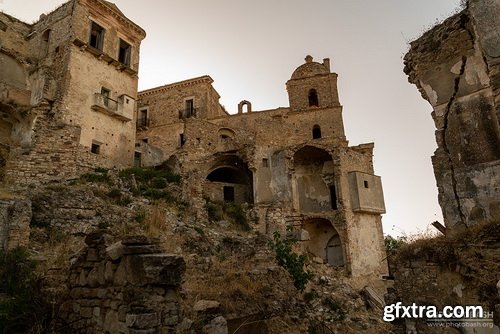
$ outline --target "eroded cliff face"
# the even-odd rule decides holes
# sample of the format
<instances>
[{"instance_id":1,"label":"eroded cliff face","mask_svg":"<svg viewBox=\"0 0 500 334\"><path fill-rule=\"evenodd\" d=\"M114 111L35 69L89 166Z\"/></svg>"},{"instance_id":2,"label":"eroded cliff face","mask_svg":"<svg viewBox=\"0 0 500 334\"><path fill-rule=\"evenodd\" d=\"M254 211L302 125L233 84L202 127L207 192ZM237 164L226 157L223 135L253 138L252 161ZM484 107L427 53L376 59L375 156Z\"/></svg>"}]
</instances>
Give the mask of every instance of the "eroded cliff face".
<instances>
[{"instance_id":1,"label":"eroded cliff face","mask_svg":"<svg viewBox=\"0 0 500 334\"><path fill-rule=\"evenodd\" d=\"M409 76L409 81L417 86L422 95L433 107L432 115L436 128L436 139L438 146L432 159L439 192L439 201L442 208L445 222L448 227L461 224L469 225L483 221L500 221L500 134L498 121L500 112L499 102L500 98L500 24L496 18L500 15L500 3L496 1L483 1L471 0L463 11L451 17L427 32L422 37L411 43L410 51L405 56L405 73Z\"/></svg>"}]
</instances>

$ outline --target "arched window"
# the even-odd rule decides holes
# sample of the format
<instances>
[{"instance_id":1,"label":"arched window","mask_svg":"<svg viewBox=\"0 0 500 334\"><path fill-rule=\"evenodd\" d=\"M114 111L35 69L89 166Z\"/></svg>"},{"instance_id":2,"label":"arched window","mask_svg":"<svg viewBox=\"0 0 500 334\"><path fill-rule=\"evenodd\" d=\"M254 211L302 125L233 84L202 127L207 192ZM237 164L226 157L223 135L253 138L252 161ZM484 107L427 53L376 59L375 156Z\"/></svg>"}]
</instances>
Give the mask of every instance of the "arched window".
<instances>
[{"instance_id":1,"label":"arched window","mask_svg":"<svg viewBox=\"0 0 500 334\"><path fill-rule=\"evenodd\" d=\"M314 106L318 107L319 106L318 97L317 91L314 89L310 89L308 95L309 106Z\"/></svg>"},{"instance_id":2,"label":"arched window","mask_svg":"<svg viewBox=\"0 0 500 334\"><path fill-rule=\"evenodd\" d=\"M313 139L316 139L321 138L321 129L319 125L314 125L312 131L312 135Z\"/></svg>"}]
</instances>

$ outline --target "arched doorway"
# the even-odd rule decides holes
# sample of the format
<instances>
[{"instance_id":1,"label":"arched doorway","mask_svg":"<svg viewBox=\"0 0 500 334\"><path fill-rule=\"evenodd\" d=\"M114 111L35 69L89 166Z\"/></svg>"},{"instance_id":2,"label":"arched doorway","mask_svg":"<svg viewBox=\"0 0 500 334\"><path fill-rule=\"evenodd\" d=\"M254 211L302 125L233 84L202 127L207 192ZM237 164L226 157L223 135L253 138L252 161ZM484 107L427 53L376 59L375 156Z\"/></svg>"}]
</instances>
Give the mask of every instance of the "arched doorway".
<instances>
[{"instance_id":1,"label":"arched doorway","mask_svg":"<svg viewBox=\"0 0 500 334\"><path fill-rule=\"evenodd\" d=\"M339 235L337 231L329 220L322 218L312 218L304 221L304 229L308 231L310 239L306 243L307 250L315 256L324 260L324 262L336 267L343 266L345 262L344 259L344 255L342 243Z\"/></svg>"},{"instance_id":2,"label":"arched doorway","mask_svg":"<svg viewBox=\"0 0 500 334\"><path fill-rule=\"evenodd\" d=\"M342 247L340 238L338 234L333 236L332 236L328 242L326 248L326 260L330 265L337 266L343 266L344 264L344 260Z\"/></svg>"},{"instance_id":3,"label":"arched doorway","mask_svg":"<svg viewBox=\"0 0 500 334\"><path fill-rule=\"evenodd\" d=\"M294 193L294 205L297 210L304 212L329 212L335 207L331 202L338 199L332 197L331 187L334 183L334 178L333 161L331 156L326 150L311 146L305 146L296 152L293 157L294 167L293 181Z\"/></svg>"},{"instance_id":4,"label":"arched doorway","mask_svg":"<svg viewBox=\"0 0 500 334\"><path fill-rule=\"evenodd\" d=\"M248 203L253 204L253 177L252 173L248 168L246 163L236 156L232 155L220 157L208 174L206 180L204 187L204 196L212 200L217 201L233 202L237 204Z\"/></svg>"}]
</instances>

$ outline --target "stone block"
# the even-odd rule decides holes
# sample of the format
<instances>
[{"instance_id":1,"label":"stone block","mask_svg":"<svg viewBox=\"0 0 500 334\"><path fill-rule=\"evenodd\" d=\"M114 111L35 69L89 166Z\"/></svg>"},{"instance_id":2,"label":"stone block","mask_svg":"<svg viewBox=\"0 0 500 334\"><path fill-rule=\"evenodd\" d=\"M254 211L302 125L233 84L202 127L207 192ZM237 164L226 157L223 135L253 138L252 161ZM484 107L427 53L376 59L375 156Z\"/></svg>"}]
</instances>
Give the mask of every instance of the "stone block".
<instances>
[{"instance_id":1,"label":"stone block","mask_svg":"<svg viewBox=\"0 0 500 334\"><path fill-rule=\"evenodd\" d=\"M151 238L144 236L139 235L135 236L129 236L123 239L122 242L123 245L128 246L146 245L151 244L157 244L161 241L160 240L159 238Z\"/></svg>"},{"instance_id":2,"label":"stone block","mask_svg":"<svg viewBox=\"0 0 500 334\"><path fill-rule=\"evenodd\" d=\"M217 316L219 317L214 318L209 324L203 327L202 332L202 333L207 334L228 334L228 331L227 322L225 318L221 316Z\"/></svg>"},{"instance_id":3,"label":"stone block","mask_svg":"<svg viewBox=\"0 0 500 334\"><path fill-rule=\"evenodd\" d=\"M216 312L219 308L220 307L220 303L216 301L210 300L199 300L194 304L193 309L194 311L202 313L212 312Z\"/></svg>"},{"instance_id":4,"label":"stone block","mask_svg":"<svg viewBox=\"0 0 500 334\"><path fill-rule=\"evenodd\" d=\"M148 244L146 245L128 245L123 248L124 255L147 254L161 253L163 251L162 250L159 244Z\"/></svg>"},{"instance_id":5,"label":"stone block","mask_svg":"<svg viewBox=\"0 0 500 334\"><path fill-rule=\"evenodd\" d=\"M148 284L152 284L172 286L176 286L180 285L185 268L185 262L182 256L166 254L146 254L142 255L127 256L125 259L126 267L126 281L134 285L143 286Z\"/></svg>"},{"instance_id":6,"label":"stone block","mask_svg":"<svg viewBox=\"0 0 500 334\"><path fill-rule=\"evenodd\" d=\"M106 254L111 260L115 261L117 260L123 256L124 247L121 241L120 241L111 245L106 248Z\"/></svg>"},{"instance_id":7,"label":"stone block","mask_svg":"<svg viewBox=\"0 0 500 334\"><path fill-rule=\"evenodd\" d=\"M159 318L157 313L146 313L142 314L127 314L126 317L126 323L127 327L137 329L147 329L151 328L156 327L159 325Z\"/></svg>"}]
</instances>

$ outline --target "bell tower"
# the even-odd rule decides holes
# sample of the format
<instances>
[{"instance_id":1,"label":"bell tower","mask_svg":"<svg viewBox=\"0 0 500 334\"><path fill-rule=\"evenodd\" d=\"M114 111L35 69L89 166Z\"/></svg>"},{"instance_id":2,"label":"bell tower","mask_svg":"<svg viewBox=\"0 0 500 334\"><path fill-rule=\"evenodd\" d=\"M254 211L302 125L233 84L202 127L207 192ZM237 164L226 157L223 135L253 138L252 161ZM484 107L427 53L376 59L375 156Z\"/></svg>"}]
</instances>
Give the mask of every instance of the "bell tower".
<instances>
[{"instance_id":1,"label":"bell tower","mask_svg":"<svg viewBox=\"0 0 500 334\"><path fill-rule=\"evenodd\" d=\"M330 71L330 58L323 59L323 63L314 62L312 56L308 55L305 59L305 63L297 68L293 73L290 79L286 83L291 111L305 111L314 109L340 107L337 88L337 74Z\"/></svg>"}]
</instances>

